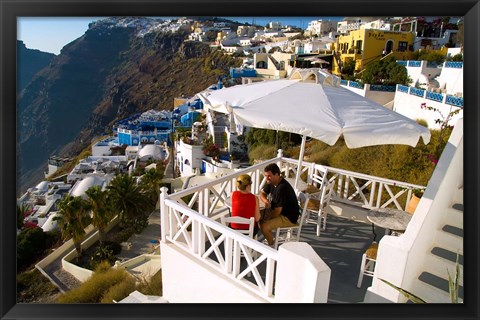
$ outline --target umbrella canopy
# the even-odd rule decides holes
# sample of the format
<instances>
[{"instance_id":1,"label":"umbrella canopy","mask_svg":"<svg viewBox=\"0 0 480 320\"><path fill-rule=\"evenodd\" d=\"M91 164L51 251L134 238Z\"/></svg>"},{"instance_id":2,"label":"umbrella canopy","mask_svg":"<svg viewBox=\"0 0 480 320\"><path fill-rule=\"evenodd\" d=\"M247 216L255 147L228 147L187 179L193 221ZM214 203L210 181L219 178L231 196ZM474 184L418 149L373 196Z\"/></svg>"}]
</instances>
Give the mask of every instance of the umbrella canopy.
<instances>
[{"instance_id":1,"label":"umbrella canopy","mask_svg":"<svg viewBox=\"0 0 480 320\"><path fill-rule=\"evenodd\" d=\"M425 144L430 141L430 133L428 129L418 124L414 121L383 106L339 86L330 86L313 83L302 82L298 80L276 80L236 86L210 92L205 92L198 94L204 103L206 109L210 109L228 114L232 113L236 122L244 126L285 131L311 137L322 141L333 146L342 134L348 148L353 148L385 144L402 144L415 146L421 136Z\"/></svg>"},{"instance_id":2,"label":"umbrella canopy","mask_svg":"<svg viewBox=\"0 0 480 320\"><path fill-rule=\"evenodd\" d=\"M329 62L317 57L311 57L303 59L309 61L312 63L329 64L330 64Z\"/></svg>"},{"instance_id":3,"label":"umbrella canopy","mask_svg":"<svg viewBox=\"0 0 480 320\"><path fill-rule=\"evenodd\" d=\"M243 126L284 131L303 135L294 187L298 186L307 135L333 146L342 134L348 148L354 148L386 144L403 144L415 147L421 136L425 144L430 142L430 131L409 118L388 109L383 106L339 86L338 81L332 81L331 77L319 74L323 84L293 80L283 80L267 81L235 86L214 91L206 91L198 94L206 109L212 110L233 115L236 123Z\"/></svg>"}]
</instances>

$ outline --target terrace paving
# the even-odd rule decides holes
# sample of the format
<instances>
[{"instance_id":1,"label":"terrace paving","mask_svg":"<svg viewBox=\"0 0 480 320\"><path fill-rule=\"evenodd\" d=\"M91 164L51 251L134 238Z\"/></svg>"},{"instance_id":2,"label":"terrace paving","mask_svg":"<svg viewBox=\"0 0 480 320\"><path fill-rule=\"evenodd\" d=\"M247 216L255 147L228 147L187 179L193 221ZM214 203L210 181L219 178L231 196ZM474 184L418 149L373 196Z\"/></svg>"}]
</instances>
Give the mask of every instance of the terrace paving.
<instances>
[{"instance_id":1,"label":"terrace paving","mask_svg":"<svg viewBox=\"0 0 480 320\"><path fill-rule=\"evenodd\" d=\"M373 241L373 236L371 224L360 220L356 220L343 216L328 215L326 230L321 233L320 237L316 237L316 226L311 224L303 225L302 232L300 241L304 241L310 244L315 251L331 269L331 277L328 298L328 303L359 303L363 302L366 291L372 281L370 277L364 277L361 289L356 287L358 278L360 265L363 253ZM377 242L384 231L377 230Z\"/></svg>"}]
</instances>

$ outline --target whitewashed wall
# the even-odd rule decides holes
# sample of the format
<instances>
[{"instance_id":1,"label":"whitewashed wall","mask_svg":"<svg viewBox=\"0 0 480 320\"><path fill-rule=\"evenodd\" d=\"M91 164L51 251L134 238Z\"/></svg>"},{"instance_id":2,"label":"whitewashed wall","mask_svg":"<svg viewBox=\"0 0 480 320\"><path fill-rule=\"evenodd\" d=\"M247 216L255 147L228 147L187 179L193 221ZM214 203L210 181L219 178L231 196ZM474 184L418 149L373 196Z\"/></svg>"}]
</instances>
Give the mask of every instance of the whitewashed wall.
<instances>
[{"instance_id":1,"label":"whitewashed wall","mask_svg":"<svg viewBox=\"0 0 480 320\"><path fill-rule=\"evenodd\" d=\"M161 242L163 297L171 303L262 303L269 302L233 281L226 275L221 273L194 257L177 248L173 245ZM304 303L326 303L327 301L331 270L307 243L291 242L280 246L277 268L275 294L275 302Z\"/></svg>"},{"instance_id":2,"label":"whitewashed wall","mask_svg":"<svg viewBox=\"0 0 480 320\"><path fill-rule=\"evenodd\" d=\"M413 120L421 119L426 120L430 129L439 129L440 125L434 121L438 119L442 119L442 117L438 112L422 109L420 105L425 102L427 105L438 109L445 118L450 112L461 108L439 102L398 91L396 91L393 110ZM463 117L463 108L458 114L454 115L449 123L451 125L455 125L458 120Z\"/></svg>"}]
</instances>

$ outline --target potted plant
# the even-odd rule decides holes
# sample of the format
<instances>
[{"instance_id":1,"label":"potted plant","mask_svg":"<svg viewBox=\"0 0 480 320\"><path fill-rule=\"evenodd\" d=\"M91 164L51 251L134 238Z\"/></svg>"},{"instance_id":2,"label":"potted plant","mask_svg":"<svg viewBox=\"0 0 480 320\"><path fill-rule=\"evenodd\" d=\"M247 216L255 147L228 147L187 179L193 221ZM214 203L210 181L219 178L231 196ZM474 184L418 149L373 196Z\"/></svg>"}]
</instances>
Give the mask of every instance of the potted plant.
<instances>
[{"instance_id":1,"label":"potted plant","mask_svg":"<svg viewBox=\"0 0 480 320\"><path fill-rule=\"evenodd\" d=\"M424 190L425 189L413 189L412 192L412 196L407 206L405 211L411 214L412 214L415 212L416 208L417 207L421 197L423 196Z\"/></svg>"}]
</instances>

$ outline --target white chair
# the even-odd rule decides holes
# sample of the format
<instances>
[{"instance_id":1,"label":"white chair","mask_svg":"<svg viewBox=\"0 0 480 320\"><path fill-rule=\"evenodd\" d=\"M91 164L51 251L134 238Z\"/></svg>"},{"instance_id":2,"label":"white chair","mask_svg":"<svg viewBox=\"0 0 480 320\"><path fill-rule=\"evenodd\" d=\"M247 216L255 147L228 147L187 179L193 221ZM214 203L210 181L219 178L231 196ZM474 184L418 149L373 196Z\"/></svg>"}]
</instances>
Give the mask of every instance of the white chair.
<instances>
[{"instance_id":1,"label":"white chair","mask_svg":"<svg viewBox=\"0 0 480 320\"><path fill-rule=\"evenodd\" d=\"M252 238L254 237L254 233L255 221L253 217L249 218L239 217L241 216L236 216L232 217L222 216L221 219L221 223L227 226L231 223L242 224L250 225L248 229L232 229L246 235Z\"/></svg>"},{"instance_id":2,"label":"white chair","mask_svg":"<svg viewBox=\"0 0 480 320\"><path fill-rule=\"evenodd\" d=\"M305 221L306 223L315 224L317 225L316 231L316 235L320 237L320 233L326 229L327 219L327 208L329 204L333 194L334 183L327 180L325 180L321 189L320 192L313 194L309 195L311 207L307 207L307 213Z\"/></svg>"},{"instance_id":3,"label":"white chair","mask_svg":"<svg viewBox=\"0 0 480 320\"><path fill-rule=\"evenodd\" d=\"M368 276L373 277L377 254L378 248L378 244L377 242L373 242L365 252L363 253L362 258L360 269L359 276L357 284L357 288L360 288L362 284L363 276Z\"/></svg>"},{"instance_id":4,"label":"white chair","mask_svg":"<svg viewBox=\"0 0 480 320\"><path fill-rule=\"evenodd\" d=\"M249 218L249 219L242 217L237 216L231 217L222 216L221 219L221 223L228 227L230 223L244 224L248 224L250 228L246 229L232 229L250 237L250 238L254 238L254 233L255 221L254 217ZM250 255L252 259L254 259L258 256L256 252L251 250L252 249L247 249L248 251L248 255ZM245 254L241 251L239 256L245 258ZM240 266L236 264L237 272L238 273ZM247 275L247 276L251 277L251 273L250 271ZM232 248L232 253L233 251L233 246Z\"/></svg>"},{"instance_id":5,"label":"white chair","mask_svg":"<svg viewBox=\"0 0 480 320\"><path fill-rule=\"evenodd\" d=\"M300 215L296 226L288 227L281 227L274 230L275 233L274 248L278 250L278 246L286 242L299 241L302 227L306 216L306 210L307 206L304 205L301 215ZM298 197L300 203L308 204L309 199L304 192L300 192Z\"/></svg>"}]
</instances>

